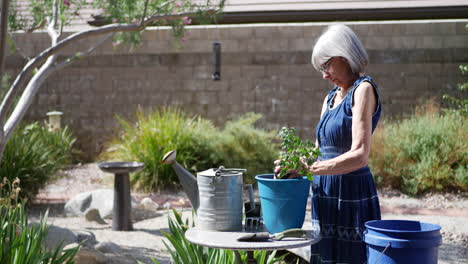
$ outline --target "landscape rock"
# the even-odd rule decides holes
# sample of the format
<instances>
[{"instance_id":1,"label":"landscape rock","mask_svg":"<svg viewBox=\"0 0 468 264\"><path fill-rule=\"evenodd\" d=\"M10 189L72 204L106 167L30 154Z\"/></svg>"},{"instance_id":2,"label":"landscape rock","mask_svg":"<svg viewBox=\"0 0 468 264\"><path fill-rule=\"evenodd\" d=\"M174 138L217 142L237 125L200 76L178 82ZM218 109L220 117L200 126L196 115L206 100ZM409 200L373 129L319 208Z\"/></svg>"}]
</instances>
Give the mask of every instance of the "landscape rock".
<instances>
[{"instance_id":1,"label":"landscape rock","mask_svg":"<svg viewBox=\"0 0 468 264\"><path fill-rule=\"evenodd\" d=\"M101 217L105 219L111 219L113 214L113 210L114 192L112 189L99 189L95 190L81 193L71 198L65 205L65 214L68 216L83 216L89 209L94 208L98 209ZM132 206L135 206L136 202L132 196Z\"/></svg>"},{"instance_id":2,"label":"landscape rock","mask_svg":"<svg viewBox=\"0 0 468 264\"><path fill-rule=\"evenodd\" d=\"M145 209L152 210L158 210L160 205L155 202L149 197L146 197L142 199L140 203L140 207Z\"/></svg>"},{"instance_id":3,"label":"landscape rock","mask_svg":"<svg viewBox=\"0 0 468 264\"><path fill-rule=\"evenodd\" d=\"M172 203L171 202L167 202L163 204L163 208L166 209L171 209L172 207Z\"/></svg>"},{"instance_id":4,"label":"landscape rock","mask_svg":"<svg viewBox=\"0 0 468 264\"><path fill-rule=\"evenodd\" d=\"M100 252L103 253L111 253L116 254L122 252L122 248L113 242L105 241L97 244L96 244L94 248Z\"/></svg>"},{"instance_id":5,"label":"landscape rock","mask_svg":"<svg viewBox=\"0 0 468 264\"><path fill-rule=\"evenodd\" d=\"M50 225L48 231L47 236L44 242L44 246L48 249L52 250L57 248L61 243L63 246L75 243L79 243L86 247L93 247L93 245L97 243L95 236L92 232L85 230L71 230L66 228Z\"/></svg>"},{"instance_id":6,"label":"landscape rock","mask_svg":"<svg viewBox=\"0 0 468 264\"><path fill-rule=\"evenodd\" d=\"M93 248L96 243L97 245L97 242L96 237L94 233L88 230L71 230L76 234L77 238L77 243L79 243L88 248Z\"/></svg>"},{"instance_id":7,"label":"landscape rock","mask_svg":"<svg viewBox=\"0 0 468 264\"><path fill-rule=\"evenodd\" d=\"M396 190L381 189L378 194L381 205L388 205L390 211L382 214L382 219L405 219L432 223L441 225L442 229L443 243L439 248L439 264L468 264L468 234L466 222L468 218L465 213L468 206L468 196L463 193L444 194L432 193L416 198L418 202ZM171 257L163 242L167 242L160 231L168 232L168 215L171 211L158 209L158 211L141 209L145 214L145 220L139 221L132 217L134 230L130 232L113 231L110 225L106 226L88 222L82 217L63 217L61 211L58 215L49 214L49 221L55 225L76 230L88 228L94 233L98 241L111 241L120 247L122 251L115 253L102 253L106 256L108 264L134 264L138 261L147 264L154 264L150 257L156 258L162 264L171 264ZM66 171L67 178L62 178L48 187L47 191L40 191L44 194L56 196L60 195L68 199L80 192L110 187L102 182L103 174L95 163L82 166L78 166ZM152 194L143 194L134 192L135 197L149 197L158 204L175 207L181 198L186 199L186 203L191 204L186 198L185 193L164 192ZM458 209L460 216L445 215L446 212L442 211L437 214L415 214L422 211L400 211L401 213L395 213L397 208L421 208L425 209L438 208L447 208ZM184 219L193 217L192 208L184 208L182 211ZM32 210L34 214L30 216L29 220L39 221L41 211ZM311 222L310 206L306 216L305 224ZM145 212L156 212L156 217L148 219ZM132 208L132 216L140 212Z\"/></svg>"},{"instance_id":8,"label":"landscape rock","mask_svg":"<svg viewBox=\"0 0 468 264\"><path fill-rule=\"evenodd\" d=\"M82 246L74 259L75 263L76 264L103 264L107 263L107 257L102 253L96 250L83 247ZM75 243L67 246L65 249L73 248L79 245Z\"/></svg>"},{"instance_id":9,"label":"landscape rock","mask_svg":"<svg viewBox=\"0 0 468 264\"><path fill-rule=\"evenodd\" d=\"M161 214L156 210L152 209L148 209L137 207L132 209L132 219L134 222L138 222L146 219L153 218Z\"/></svg>"},{"instance_id":10,"label":"landscape rock","mask_svg":"<svg viewBox=\"0 0 468 264\"><path fill-rule=\"evenodd\" d=\"M100 215L105 218L112 216L113 208L113 197L114 193L112 189L100 189L98 190L81 193L75 196L68 201L65 205L65 214L68 216L83 216L87 210L91 208L95 208L99 210Z\"/></svg>"},{"instance_id":11,"label":"landscape rock","mask_svg":"<svg viewBox=\"0 0 468 264\"><path fill-rule=\"evenodd\" d=\"M85 217L87 221L92 222L96 222L99 224L107 224L102 218L100 214L98 209L94 208L90 208L92 209L87 210L85 214Z\"/></svg>"}]
</instances>

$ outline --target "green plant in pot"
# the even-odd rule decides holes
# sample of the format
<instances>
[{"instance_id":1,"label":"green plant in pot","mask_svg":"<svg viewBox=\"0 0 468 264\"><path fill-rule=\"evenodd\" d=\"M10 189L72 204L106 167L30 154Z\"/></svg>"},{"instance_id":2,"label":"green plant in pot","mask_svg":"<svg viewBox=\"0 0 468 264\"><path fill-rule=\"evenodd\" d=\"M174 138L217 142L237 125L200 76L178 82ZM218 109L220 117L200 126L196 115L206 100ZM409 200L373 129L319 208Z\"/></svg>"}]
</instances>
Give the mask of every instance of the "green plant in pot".
<instances>
[{"instance_id":1,"label":"green plant in pot","mask_svg":"<svg viewBox=\"0 0 468 264\"><path fill-rule=\"evenodd\" d=\"M282 140L280 158L275 162L276 166L274 172L275 179L292 179L307 176L310 181L314 180L311 172L305 170L301 164L300 159L304 157L308 165L312 165L312 164L320 154L320 152L310 140L303 141L296 135L297 133L296 129L284 127L279 131L279 136Z\"/></svg>"},{"instance_id":2,"label":"green plant in pot","mask_svg":"<svg viewBox=\"0 0 468 264\"><path fill-rule=\"evenodd\" d=\"M255 177L258 182L258 187L261 203L263 218L265 226L270 233L276 233L293 228L301 228L304 221L305 213L310 186L310 182L313 178L312 174L304 170L299 159L304 158L310 166L320 154L319 150L309 141L303 141L296 135L297 131L293 128L289 128L283 127L280 131L279 135L282 140L282 146L279 160L275 162L276 166L274 170L274 174L262 174Z\"/></svg>"}]
</instances>

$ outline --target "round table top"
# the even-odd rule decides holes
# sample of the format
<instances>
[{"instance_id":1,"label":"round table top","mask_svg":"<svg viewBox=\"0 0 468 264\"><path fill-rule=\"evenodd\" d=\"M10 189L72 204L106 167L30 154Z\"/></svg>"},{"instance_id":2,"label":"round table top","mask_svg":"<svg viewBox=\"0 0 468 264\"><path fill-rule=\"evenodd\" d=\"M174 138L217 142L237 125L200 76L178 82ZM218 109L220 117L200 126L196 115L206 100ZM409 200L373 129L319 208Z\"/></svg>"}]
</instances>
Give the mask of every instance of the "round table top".
<instances>
[{"instance_id":1,"label":"round table top","mask_svg":"<svg viewBox=\"0 0 468 264\"><path fill-rule=\"evenodd\" d=\"M318 231L307 230L308 235L306 239L302 238L286 238L279 240L270 239L266 241L256 242L243 242L236 240L240 237L255 232L239 231L216 231L202 230L195 227L186 231L185 235L188 241L195 244L212 248L217 248L235 250L276 250L296 248L312 245L320 241L320 236Z\"/></svg>"}]
</instances>

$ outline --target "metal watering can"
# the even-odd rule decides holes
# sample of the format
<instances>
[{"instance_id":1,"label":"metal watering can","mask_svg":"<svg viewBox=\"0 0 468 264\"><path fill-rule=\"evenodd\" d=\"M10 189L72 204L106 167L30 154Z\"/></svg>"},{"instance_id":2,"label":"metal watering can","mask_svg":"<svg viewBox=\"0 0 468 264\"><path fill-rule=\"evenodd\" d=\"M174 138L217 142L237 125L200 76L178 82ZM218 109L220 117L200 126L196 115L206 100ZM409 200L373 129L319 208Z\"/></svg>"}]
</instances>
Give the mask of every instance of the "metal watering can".
<instances>
[{"instance_id":1,"label":"metal watering can","mask_svg":"<svg viewBox=\"0 0 468 264\"><path fill-rule=\"evenodd\" d=\"M216 169L211 169L197 173L197 178L176 161L176 151L174 150L165 154L162 160L163 164L170 164L175 171L184 190L197 214L197 227L201 229L207 230L226 231L242 229L243 205L242 197L243 187L243 173L247 170L243 169L227 169L222 166ZM253 198L253 192L250 184L249 189L250 205L252 210L256 207Z\"/></svg>"}]
</instances>

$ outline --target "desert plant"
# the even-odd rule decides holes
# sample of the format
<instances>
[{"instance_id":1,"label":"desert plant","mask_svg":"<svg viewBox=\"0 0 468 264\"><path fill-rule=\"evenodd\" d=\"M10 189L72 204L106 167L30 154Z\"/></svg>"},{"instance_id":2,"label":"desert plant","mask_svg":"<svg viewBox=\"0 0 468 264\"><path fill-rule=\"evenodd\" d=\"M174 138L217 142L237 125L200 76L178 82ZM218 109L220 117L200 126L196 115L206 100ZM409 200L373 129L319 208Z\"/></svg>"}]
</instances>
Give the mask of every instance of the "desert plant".
<instances>
[{"instance_id":1,"label":"desert plant","mask_svg":"<svg viewBox=\"0 0 468 264\"><path fill-rule=\"evenodd\" d=\"M467 95L468 87L468 83L462 83L457 85L457 87L460 93L460 97L456 97L446 94L443 95L443 98L448 105L448 107L444 110L448 112L450 111L453 112L457 112L464 115L468 114L468 102ZM461 72L463 75L467 73L468 73L468 65L460 65L459 67Z\"/></svg>"},{"instance_id":2,"label":"desert plant","mask_svg":"<svg viewBox=\"0 0 468 264\"><path fill-rule=\"evenodd\" d=\"M50 131L44 126L36 122L25 126L21 126L13 135L7 145L2 160L2 166L0 166L0 177L5 177L11 181L18 177L21 181L23 190L22 195L29 198L33 197L48 181L52 180L56 172L72 161L72 149L75 139L67 127L61 130L55 131Z\"/></svg>"},{"instance_id":3,"label":"desert plant","mask_svg":"<svg viewBox=\"0 0 468 264\"><path fill-rule=\"evenodd\" d=\"M297 133L296 129L284 127L279 131L279 137L282 139L280 156L275 169L275 178L280 179L292 177L296 177L296 175L307 176L309 180L313 180L313 176L311 172L305 171L300 161L301 158L305 158L308 165L311 165L317 158L320 154L319 149L311 142L309 140L303 141L296 135ZM294 170L294 174L290 172Z\"/></svg>"},{"instance_id":4,"label":"desert plant","mask_svg":"<svg viewBox=\"0 0 468 264\"><path fill-rule=\"evenodd\" d=\"M198 263L202 264L232 263L236 263L236 259L235 252L231 250L214 249L200 246L190 243L185 237L185 233L189 227L193 227L195 224L187 219L183 220L180 214L174 209L168 219L170 233L162 232L169 242L172 247L165 241L163 241L168 251L170 252L173 263ZM282 262L286 255L276 257L276 250L269 254L265 251L255 251L254 256L258 263L277 263ZM244 262L247 258L247 252L243 251L238 251L240 256ZM154 263L158 263L155 259Z\"/></svg>"},{"instance_id":5,"label":"desert plant","mask_svg":"<svg viewBox=\"0 0 468 264\"><path fill-rule=\"evenodd\" d=\"M468 86L468 82L463 82L465 83L458 84L457 87L460 93L460 98L459 98L446 94L443 95L443 99L448 103L448 107L443 110L448 111L457 112L464 115L468 114L468 101L467 96ZM460 72L461 70L462 75L465 75L468 71L468 66L467 64L463 64L459 66ZM468 24L464 26L466 27L464 28L468 30Z\"/></svg>"},{"instance_id":6,"label":"desert plant","mask_svg":"<svg viewBox=\"0 0 468 264\"><path fill-rule=\"evenodd\" d=\"M4 61L6 57L6 43L12 45L25 60L25 64L9 86L0 106L0 162L7 143L25 115L39 89L51 74L87 56L112 37L116 46L124 42L132 47L138 43L141 38L140 34L148 27L158 25L169 25L173 28L174 35L180 39L184 34L184 25L190 24L192 18L200 22L213 21L223 8L225 0L215 1L210 0L202 1L180 0L176 1L164 0L117 0L113 1L101 0L88 1L84 0L36 0L24 1L2 0L1 5L0 44L0 77L4 76ZM21 30L28 33L41 29L49 35L51 45L46 49L30 55L26 56L16 44L12 31ZM97 6L102 13L96 17L96 21L89 22L98 28L87 28L73 34L64 36L64 27L70 24L73 18L81 16L80 9L93 4ZM75 47L72 55L59 56L66 48Z\"/></svg>"},{"instance_id":7,"label":"desert plant","mask_svg":"<svg viewBox=\"0 0 468 264\"><path fill-rule=\"evenodd\" d=\"M213 153L216 153L219 160L214 164L221 164L227 167L242 168L247 169L245 182L249 183L253 182L254 176L258 174L264 173L272 170L273 162L278 152L278 139L274 130L268 131L255 127L256 122L262 118L261 114L252 113L248 113L238 118L227 122L223 130L219 133L214 145Z\"/></svg>"},{"instance_id":8,"label":"desert plant","mask_svg":"<svg viewBox=\"0 0 468 264\"><path fill-rule=\"evenodd\" d=\"M16 179L11 183L5 177L0 184L0 256L0 263L5 264L70 264L74 263L74 258L78 251L79 247L64 250L61 245L51 251L47 251L43 246L48 230L47 223L47 213L42 216L38 225L30 225L25 210L25 202L19 198L21 190L20 185L20 180Z\"/></svg>"},{"instance_id":9,"label":"desert plant","mask_svg":"<svg viewBox=\"0 0 468 264\"><path fill-rule=\"evenodd\" d=\"M277 152L276 145L272 142L274 138L274 133L255 128L254 123L259 119L261 115L248 114L233 121L228 122L223 130L217 128L209 121L196 116L190 116L176 108L162 108L162 109L145 113L141 110L136 113L136 121L132 122L119 118L121 134L109 142L109 148L101 155L101 159L114 160L133 160L145 163L144 169L140 172L132 175L132 183L148 191L177 187L177 177L170 166L164 165L161 162L163 155L170 150L177 150L177 159L179 163L193 173L222 165L226 167L236 167L247 168L249 176L253 177L255 173L262 172L266 169L271 170L272 163ZM246 178L246 183L253 180Z\"/></svg>"},{"instance_id":10,"label":"desert plant","mask_svg":"<svg viewBox=\"0 0 468 264\"><path fill-rule=\"evenodd\" d=\"M205 141L205 137L200 134L203 129L206 134L214 134L215 128L210 122L196 117L190 117L180 110L173 108L162 108L161 110L145 113L141 110L136 113L136 122L127 121L119 117L118 119L121 133L109 143L109 148L100 158L112 160L133 160L144 162L145 166L141 172L132 175L132 182L146 190L163 189L173 187L177 184L177 177L169 166L162 166L161 161L164 154L168 151L175 149L178 151L178 161L184 166L193 172L211 165L209 141Z\"/></svg>"},{"instance_id":11,"label":"desert plant","mask_svg":"<svg viewBox=\"0 0 468 264\"><path fill-rule=\"evenodd\" d=\"M459 190L468 191L468 130L466 116L455 112L440 113L437 109L430 105L418 110L416 114L399 121L386 121L375 133L369 162L379 186L389 186L400 189L405 193L414 195L430 191Z\"/></svg>"}]
</instances>

